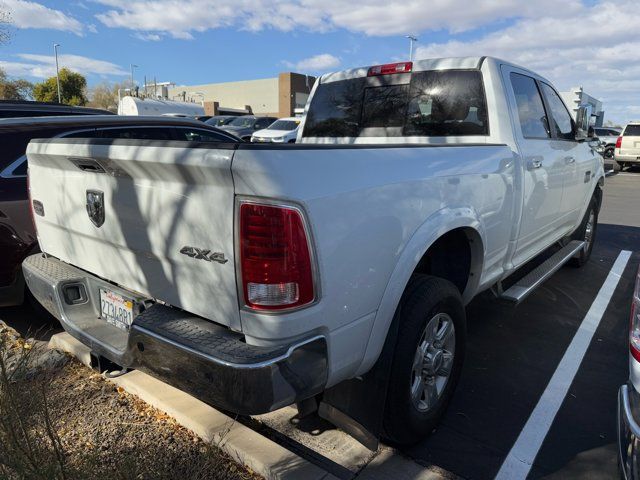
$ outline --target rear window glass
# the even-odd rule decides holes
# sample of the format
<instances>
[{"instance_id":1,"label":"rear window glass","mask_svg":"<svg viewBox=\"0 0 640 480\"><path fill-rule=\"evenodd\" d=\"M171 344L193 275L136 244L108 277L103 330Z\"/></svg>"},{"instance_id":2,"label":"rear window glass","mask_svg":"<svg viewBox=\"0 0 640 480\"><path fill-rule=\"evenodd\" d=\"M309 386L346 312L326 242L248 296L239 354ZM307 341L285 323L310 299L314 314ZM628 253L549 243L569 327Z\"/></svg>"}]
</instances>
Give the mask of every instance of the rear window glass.
<instances>
[{"instance_id":1,"label":"rear window glass","mask_svg":"<svg viewBox=\"0 0 640 480\"><path fill-rule=\"evenodd\" d=\"M488 135L488 127L485 95L480 72L463 70L417 72L412 74L408 83L405 75L349 79L320 85L313 97L306 120L303 137L375 137Z\"/></svg>"},{"instance_id":2,"label":"rear window glass","mask_svg":"<svg viewBox=\"0 0 640 480\"><path fill-rule=\"evenodd\" d=\"M632 125L627 125L624 132L623 136L640 136L640 124L636 124Z\"/></svg>"}]
</instances>

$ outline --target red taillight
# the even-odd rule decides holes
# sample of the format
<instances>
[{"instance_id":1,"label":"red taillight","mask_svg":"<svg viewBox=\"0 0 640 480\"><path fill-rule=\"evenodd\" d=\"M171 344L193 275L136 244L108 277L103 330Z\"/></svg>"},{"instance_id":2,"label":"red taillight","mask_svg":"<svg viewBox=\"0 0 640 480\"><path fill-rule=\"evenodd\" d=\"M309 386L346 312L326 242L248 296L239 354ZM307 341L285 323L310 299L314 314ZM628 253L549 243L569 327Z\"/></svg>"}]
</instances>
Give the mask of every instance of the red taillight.
<instances>
[{"instance_id":1,"label":"red taillight","mask_svg":"<svg viewBox=\"0 0 640 480\"><path fill-rule=\"evenodd\" d=\"M302 306L313 302L315 298L312 263L307 234L301 212L294 208L253 203L240 203L240 258L242 285L245 304L254 310L280 310Z\"/></svg>"},{"instance_id":2,"label":"red taillight","mask_svg":"<svg viewBox=\"0 0 640 480\"><path fill-rule=\"evenodd\" d=\"M640 363L640 268L636 277L636 278L631 308L630 327L629 335L630 351L633 357Z\"/></svg>"},{"instance_id":3,"label":"red taillight","mask_svg":"<svg viewBox=\"0 0 640 480\"><path fill-rule=\"evenodd\" d=\"M615 148L621 148L622 138L622 136L619 136L616 141Z\"/></svg>"},{"instance_id":4,"label":"red taillight","mask_svg":"<svg viewBox=\"0 0 640 480\"><path fill-rule=\"evenodd\" d=\"M368 76L388 75L389 74L406 73L411 72L413 63L411 62L401 62L397 63L394 63L375 66L370 67L368 71Z\"/></svg>"}]
</instances>

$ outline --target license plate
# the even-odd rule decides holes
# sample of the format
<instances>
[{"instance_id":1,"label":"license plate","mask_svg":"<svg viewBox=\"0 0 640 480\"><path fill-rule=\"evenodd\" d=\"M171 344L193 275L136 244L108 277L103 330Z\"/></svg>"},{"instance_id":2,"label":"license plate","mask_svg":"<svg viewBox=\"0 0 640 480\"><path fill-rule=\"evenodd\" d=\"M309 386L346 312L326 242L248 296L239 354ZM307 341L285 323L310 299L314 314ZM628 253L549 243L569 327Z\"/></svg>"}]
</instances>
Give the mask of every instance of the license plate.
<instances>
[{"instance_id":1,"label":"license plate","mask_svg":"<svg viewBox=\"0 0 640 480\"><path fill-rule=\"evenodd\" d=\"M133 301L111 291L103 289L100 290L101 317L108 323L124 330L128 330L133 320Z\"/></svg>"}]
</instances>

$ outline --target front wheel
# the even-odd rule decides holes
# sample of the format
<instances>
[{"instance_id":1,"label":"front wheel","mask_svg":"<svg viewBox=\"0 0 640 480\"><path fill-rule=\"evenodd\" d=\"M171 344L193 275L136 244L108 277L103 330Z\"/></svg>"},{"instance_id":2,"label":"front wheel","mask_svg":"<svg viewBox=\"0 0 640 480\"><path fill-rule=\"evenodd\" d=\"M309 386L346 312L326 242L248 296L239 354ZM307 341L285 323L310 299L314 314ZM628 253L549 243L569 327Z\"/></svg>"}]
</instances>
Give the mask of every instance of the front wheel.
<instances>
[{"instance_id":1,"label":"front wheel","mask_svg":"<svg viewBox=\"0 0 640 480\"><path fill-rule=\"evenodd\" d=\"M576 267L581 267L588 261L591 255L596 236L598 214L596 197L593 195L581 224L571 237L572 240L579 240L584 242L584 246L570 261L571 264Z\"/></svg>"},{"instance_id":2,"label":"front wheel","mask_svg":"<svg viewBox=\"0 0 640 480\"><path fill-rule=\"evenodd\" d=\"M390 377L383 426L385 439L395 445L407 445L415 443L427 435L433 430L444 413L459 379L465 352L466 334L466 316L460 292L452 283L446 280L426 275L415 275L406 289L398 311L399 330Z\"/></svg>"}]
</instances>

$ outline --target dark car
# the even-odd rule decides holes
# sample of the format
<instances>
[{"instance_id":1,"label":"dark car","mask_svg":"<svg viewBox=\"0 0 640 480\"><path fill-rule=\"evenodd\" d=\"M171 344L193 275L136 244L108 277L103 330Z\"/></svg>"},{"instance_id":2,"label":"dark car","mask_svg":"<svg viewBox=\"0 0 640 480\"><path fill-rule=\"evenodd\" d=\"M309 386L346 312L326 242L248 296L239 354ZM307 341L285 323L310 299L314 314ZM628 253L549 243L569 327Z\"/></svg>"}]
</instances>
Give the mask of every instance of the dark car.
<instances>
[{"instance_id":1,"label":"dark car","mask_svg":"<svg viewBox=\"0 0 640 480\"><path fill-rule=\"evenodd\" d=\"M85 117L74 116L0 119L0 210L0 295L0 306L18 305L23 302L25 289L20 266L25 257L38 250L37 240L28 205L26 147L31 139L59 137L123 139L137 139L215 143L236 143L241 140L226 132L191 119L164 117L129 117L110 115Z\"/></svg>"},{"instance_id":2,"label":"dark car","mask_svg":"<svg viewBox=\"0 0 640 480\"><path fill-rule=\"evenodd\" d=\"M232 121L239 116L229 115L214 115L204 122L212 126L219 127L226 125Z\"/></svg>"},{"instance_id":3,"label":"dark car","mask_svg":"<svg viewBox=\"0 0 640 480\"><path fill-rule=\"evenodd\" d=\"M114 115L113 113L106 110L84 107L71 106L54 103L23 101L14 101L0 100L0 118L34 117L47 116L80 115Z\"/></svg>"},{"instance_id":4,"label":"dark car","mask_svg":"<svg viewBox=\"0 0 640 480\"><path fill-rule=\"evenodd\" d=\"M250 141L252 135L255 131L265 129L278 119L275 117L262 117L248 115L240 116L235 118L227 124L219 128L231 133L245 141Z\"/></svg>"}]
</instances>

